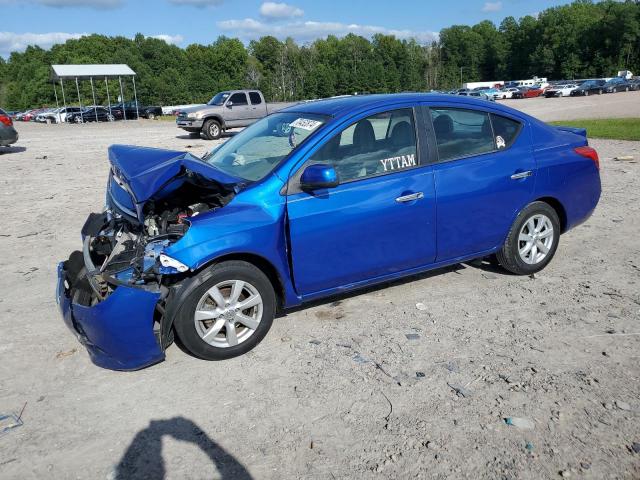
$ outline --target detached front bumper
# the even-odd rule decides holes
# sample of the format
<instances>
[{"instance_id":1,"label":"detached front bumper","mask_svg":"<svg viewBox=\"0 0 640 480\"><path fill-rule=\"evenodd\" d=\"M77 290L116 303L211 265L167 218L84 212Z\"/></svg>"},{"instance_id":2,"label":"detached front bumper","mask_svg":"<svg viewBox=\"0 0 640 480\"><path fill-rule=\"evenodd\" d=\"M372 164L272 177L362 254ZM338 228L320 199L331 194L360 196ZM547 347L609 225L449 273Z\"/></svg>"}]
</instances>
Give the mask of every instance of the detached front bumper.
<instances>
[{"instance_id":1,"label":"detached front bumper","mask_svg":"<svg viewBox=\"0 0 640 480\"><path fill-rule=\"evenodd\" d=\"M65 323L87 349L93 363L101 367L113 370L137 370L162 361L166 357L154 333L154 313L161 293L133 287L119 286L110 296L98 303L92 302L90 307L75 301L77 295L72 296L73 290L71 286L78 283L77 274L81 269L81 253L75 252L80 255L72 255L70 259L58 265L58 278L56 298Z\"/></svg>"}]
</instances>

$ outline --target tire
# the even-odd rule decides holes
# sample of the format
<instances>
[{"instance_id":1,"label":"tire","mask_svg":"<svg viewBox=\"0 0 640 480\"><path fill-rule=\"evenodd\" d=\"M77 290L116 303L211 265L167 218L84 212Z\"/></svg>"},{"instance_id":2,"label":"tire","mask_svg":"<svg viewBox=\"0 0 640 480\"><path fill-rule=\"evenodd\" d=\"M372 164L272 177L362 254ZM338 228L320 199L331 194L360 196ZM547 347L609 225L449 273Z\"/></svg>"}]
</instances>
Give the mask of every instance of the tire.
<instances>
[{"instance_id":1,"label":"tire","mask_svg":"<svg viewBox=\"0 0 640 480\"><path fill-rule=\"evenodd\" d=\"M222 360L232 358L246 353L255 347L265 336L271 327L276 310L276 298L273 286L265 274L252 264L241 261L227 261L212 266L200 272L194 280L194 286L178 307L174 325L174 329L180 343L190 354L205 360ZM249 300L259 303L239 311L234 305ZM236 303L231 299L236 285L240 285L239 299ZM256 328L251 328L241 322L246 322ZM217 302L214 297L221 298Z\"/></svg>"},{"instance_id":2,"label":"tire","mask_svg":"<svg viewBox=\"0 0 640 480\"><path fill-rule=\"evenodd\" d=\"M108 122L114 122L115 120L115 118L113 114L108 114L107 117L106 116Z\"/></svg>"},{"instance_id":3,"label":"tire","mask_svg":"<svg viewBox=\"0 0 640 480\"><path fill-rule=\"evenodd\" d=\"M501 266L512 273L519 275L529 275L541 271L552 259L557 249L560 233L560 222L556 212L548 203L537 201L530 204L521 211L514 222L507 236L505 243L500 251L496 255ZM535 235L534 241L526 241L521 239L521 233L525 238L530 234ZM546 253L539 247L540 243L548 249ZM533 232L529 230L532 221L535 228ZM542 224L546 224L538 233L537 230ZM553 230L549 233L549 224ZM541 258L532 258L536 256Z\"/></svg>"},{"instance_id":4,"label":"tire","mask_svg":"<svg viewBox=\"0 0 640 480\"><path fill-rule=\"evenodd\" d=\"M151 120L155 120L156 118L156 117L155 113L149 112L147 116L148 119Z\"/></svg>"},{"instance_id":5,"label":"tire","mask_svg":"<svg viewBox=\"0 0 640 480\"><path fill-rule=\"evenodd\" d=\"M629 91L629 87L626 87L625 90L625 92L628 92Z\"/></svg>"},{"instance_id":6,"label":"tire","mask_svg":"<svg viewBox=\"0 0 640 480\"><path fill-rule=\"evenodd\" d=\"M603 90L601 89L598 91L598 95L602 95L603 94Z\"/></svg>"},{"instance_id":7,"label":"tire","mask_svg":"<svg viewBox=\"0 0 640 480\"><path fill-rule=\"evenodd\" d=\"M588 90L585 90L584 96L589 96L589 94L590 94Z\"/></svg>"},{"instance_id":8,"label":"tire","mask_svg":"<svg viewBox=\"0 0 640 480\"><path fill-rule=\"evenodd\" d=\"M202 131L206 139L211 140L215 140L219 139L222 133L222 130L219 122L213 119L209 119L204 123Z\"/></svg>"}]
</instances>

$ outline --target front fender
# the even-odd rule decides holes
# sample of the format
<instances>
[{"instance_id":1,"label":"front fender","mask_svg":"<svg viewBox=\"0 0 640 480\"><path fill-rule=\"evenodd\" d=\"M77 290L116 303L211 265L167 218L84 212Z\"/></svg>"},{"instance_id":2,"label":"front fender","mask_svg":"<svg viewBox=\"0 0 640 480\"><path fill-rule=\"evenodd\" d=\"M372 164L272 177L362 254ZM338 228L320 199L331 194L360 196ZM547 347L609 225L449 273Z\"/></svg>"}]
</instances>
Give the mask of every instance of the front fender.
<instances>
[{"instance_id":1,"label":"front fender","mask_svg":"<svg viewBox=\"0 0 640 480\"><path fill-rule=\"evenodd\" d=\"M222 257L233 255L251 255L260 257L273 266L282 282L285 295L284 302L285 306L298 305L300 301L291 280L288 256L284 202L269 206L263 204L236 202L237 198L229 204L216 212L192 218L192 223L183 238L166 249L165 253L189 267L191 271L196 271Z\"/></svg>"}]
</instances>

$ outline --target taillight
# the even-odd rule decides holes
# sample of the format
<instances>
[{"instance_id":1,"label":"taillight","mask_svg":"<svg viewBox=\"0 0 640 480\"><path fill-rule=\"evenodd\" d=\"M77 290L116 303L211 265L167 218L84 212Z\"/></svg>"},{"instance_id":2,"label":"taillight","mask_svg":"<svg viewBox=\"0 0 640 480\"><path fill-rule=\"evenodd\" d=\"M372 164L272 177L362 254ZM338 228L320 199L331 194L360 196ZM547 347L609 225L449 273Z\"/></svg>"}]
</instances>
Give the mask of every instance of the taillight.
<instances>
[{"instance_id":1,"label":"taillight","mask_svg":"<svg viewBox=\"0 0 640 480\"><path fill-rule=\"evenodd\" d=\"M12 119L8 116L4 115L0 115L0 123L1 123L7 126L12 126Z\"/></svg>"},{"instance_id":2,"label":"taillight","mask_svg":"<svg viewBox=\"0 0 640 480\"><path fill-rule=\"evenodd\" d=\"M600 169L599 159L597 151L591 147L587 146L579 147L574 149L575 152L583 157L591 159L595 164L597 169Z\"/></svg>"}]
</instances>

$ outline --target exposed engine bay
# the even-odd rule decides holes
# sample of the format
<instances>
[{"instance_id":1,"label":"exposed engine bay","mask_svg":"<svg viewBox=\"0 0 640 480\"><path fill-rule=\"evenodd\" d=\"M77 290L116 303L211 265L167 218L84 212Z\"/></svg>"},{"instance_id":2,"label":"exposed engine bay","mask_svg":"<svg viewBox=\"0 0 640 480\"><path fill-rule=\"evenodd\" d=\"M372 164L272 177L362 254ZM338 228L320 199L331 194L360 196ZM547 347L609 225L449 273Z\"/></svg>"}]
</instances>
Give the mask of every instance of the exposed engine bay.
<instances>
[{"instance_id":1,"label":"exposed engine bay","mask_svg":"<svg viewBox=\"0 0 640 480\"><path fill-rule=\"evenodd\" d=\"M110 191L107 196L107 208L102 214L94 213L89 216L82 230L83 239L82 264L79 271L73 272L69 280L75 303L88 306L93 305L105 299L120 285L133 286L156 291L161 290L166 294L167 287L181 279L188 268L163 254L164 250L181 239L187 232L194 218L222 207L228 203L235 194L233 190L228 189L214 182L189 174L183 174L154 198L150 198L143 205L141 218L135 218L120 210L115 202L110 202Z\"/></svg>"}]
</instances>

